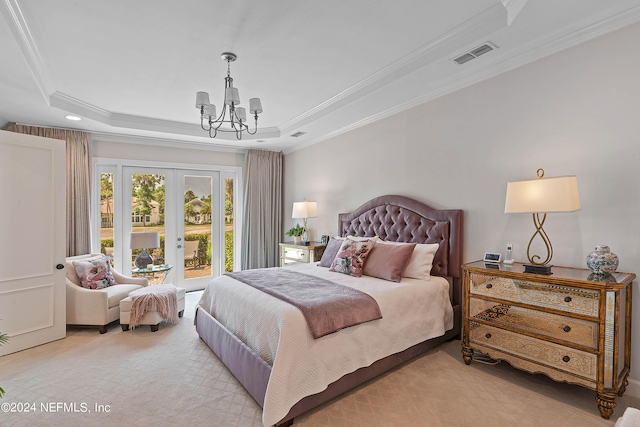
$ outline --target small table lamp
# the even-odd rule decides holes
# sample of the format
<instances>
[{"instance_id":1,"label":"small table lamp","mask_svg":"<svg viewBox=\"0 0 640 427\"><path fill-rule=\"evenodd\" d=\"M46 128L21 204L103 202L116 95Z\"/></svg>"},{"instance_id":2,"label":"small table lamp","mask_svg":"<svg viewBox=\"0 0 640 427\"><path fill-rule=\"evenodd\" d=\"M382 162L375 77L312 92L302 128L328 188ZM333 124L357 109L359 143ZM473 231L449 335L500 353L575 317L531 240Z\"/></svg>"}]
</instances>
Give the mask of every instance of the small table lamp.
<instances>
[{"instance_id":1,"label":"small table lamp","mask_svg":"<svg viewBox=\"0 0 640 427\"><path fill-rule=\"evenodd\" d=\"M142 249L134 261L134 265L139 269L146 269L147 265L152 264L154 261L150 254L146 251L146 248L156 248L160 247L160 236L159 232L131 232L130 249Z\"/></svg>"},{"instance_id":2,"label":"small table lamp","mask_svg":"<svg viewBox=\"0 0 640 427\"><path fill-rule=\"evenodd\" d=\"M527 250L527 255L530 265L525 265L525 273L552 274L550 265L546 265L552 260L553 250L549 238L543 228L547 213L556 212L573 212L580 209L580 205L577 182L577 178L573 176L566 176L543 179L544 169L537 169L537 179L512 182L508 182L505 205L505 213L532 213L534 225L536 230L529 242ZM547 255L544 260L539 256L530 254L532 241L539 234L547 248ZM542 212L542 218L539 217Z\"/></svg>"},{"instance_id":3,"label":"small table lamp","mask_svg":"<svg viewBox=\"0 0 640 427\"><path fill-rule=\"evenodd\" d=\"M294 202L293 207L292 218L297 219L302 218L304 226L303 245L309 245L307 223L307 218L317 218L317 202L311 202L306 200L306 197L303 202Z\"/></svg>"}]
</instances>

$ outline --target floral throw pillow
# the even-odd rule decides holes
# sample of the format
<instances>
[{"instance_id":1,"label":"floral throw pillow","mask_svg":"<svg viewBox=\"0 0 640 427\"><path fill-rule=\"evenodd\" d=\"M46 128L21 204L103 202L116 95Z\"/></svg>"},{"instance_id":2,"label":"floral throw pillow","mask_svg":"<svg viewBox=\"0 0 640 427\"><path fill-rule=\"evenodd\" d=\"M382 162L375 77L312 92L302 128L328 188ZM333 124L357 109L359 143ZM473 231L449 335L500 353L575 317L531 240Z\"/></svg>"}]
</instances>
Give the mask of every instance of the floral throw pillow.
<instances>
[{"instance_id":1,"label":"floral throw pillow","mask_svg":"<svg viewBox=\"0 0 640 427\"><path fill-rule=\"evenodd\" d=\"M108 257L101 257L87 260L73 261L73 265L80 280L82 287L89 289L102 289L117 284L112 274Z\"/></svg>"},{"instance_id":2,"label":"floral throw pillow","mask_svg":"<svg viewBox=\"0 0 640 427\"><path fill-rule=\"evenodd\" d=\"M361 277L366 259L369 253L375 244L375 240L359 241L355 241L348 238L345 239L337 253L331 265L330 270L331 271L347 274L356 277Z\"/></svg>"}]
</instances>

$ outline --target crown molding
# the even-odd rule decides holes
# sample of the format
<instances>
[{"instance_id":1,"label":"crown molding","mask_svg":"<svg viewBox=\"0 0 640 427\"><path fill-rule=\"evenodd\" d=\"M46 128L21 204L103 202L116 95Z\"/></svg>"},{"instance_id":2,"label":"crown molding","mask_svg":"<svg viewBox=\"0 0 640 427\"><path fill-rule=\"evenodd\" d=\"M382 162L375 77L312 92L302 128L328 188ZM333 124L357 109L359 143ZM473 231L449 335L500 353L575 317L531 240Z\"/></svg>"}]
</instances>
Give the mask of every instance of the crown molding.
<instances>
[{"instance_id":1,"label":"crown molding","mask_svg":"<svg viewBox=\"0 0 640 427\"><path fill-rule=\"evenodd\" d=\"M55 91L53 81L35 43L23 14L16 0L2 0L0 10L5 17L6 22L13 33L26 60L41 94L47 103L49 103L49 95Z\"/></svg>"},{"instance_id":2,"label":"crown molding","mask_svg":"<svg viewBox=\"0 0 640 427\"><path fill-rule=\"evenodd\" d=\"M529 0L501 0L503 5L507 11L507 25L510 26L526 4Z\"/></svg>"},{"instance_id":3,"label":"crown molding","mask_svg":"<svg viewBox=\"0 0 640 427\"><path fill-rule=\"evenodd\" d=\"M291 147L282 151L285 155L377 121L425 103L500 74L530 63L566 49L640 21L640 6L636 6L618 14L602 20L584 28L547 41L541 45L529 45L518 50L508 57L478 69L457 79L433 85L437 87L422 95L379 113L367 117L322 136Z\"/></svg>"},{"instance_id":4,"label":"crown molding","mask_svg":"<svg viewBox=\"0 0 640 427\"><path fill-rule=\"evenodd\" d=\"M181 135L199 137L208 137L208 134L200 126L196 124L153 118L111 112L67 95L56 91L50 97L51 103L50 105L99 122L112 126L121 128L170 133ZM276 138L280 136L280 130L276 127L260 128L257 133L249 138L243 138L246 140ZM218 133L215 140L238 141L234 133Z\"/></svg>"},{"instance_id":5,"label":"crown molding","mask_svg":"<svg viewBox=\"0 0 640 427\"><path fill-rule=\"evenodd\" d=\"M49 105L77 115L103 123L107 124L111 124L111 113L108 111L62 93L54 90L48 98Z\"/></svg>"},{"instance_id":6,"label":"crown molding","mask_svg":"<svg viewBox=\"0 0 640 427\"><path fill-rule=\"evenodd\" d=\"M59 129L84 132L91 134L94 141L114 142L129 144L128 143L141 145L160 146L171 148L194 149L221 152L245 153L248 148L222 144L215 142L217 140L203 141L188 141L163 137L148 136L95 131L76 128L53 126L42 126L44 125L25 122L18 122L15 124L26 126L53 129Z\"/></svg>"},{"instance_id":7,"label":"crown molding","mask_svg":"<svg viewBox=\"0 0 640 427\"><path fill-rule=\"evenodd\" d=\"M507 28L521 11L528 0L502 0L494 5L387 66L375 72L363 80L280 126L260 129L257 134L237 143L259 139L279 138L361 99L364 95L386 86L420 69L460 48L481 39L485 39L495 32ZM364 118L320 137L302 142L284 151L289 153L392 115L504 72L634 23L640 21L640 6L636 6L597 22L587 27L556 37L552 35L540 45L532 43L509 53L508 57L497 56L495 64L485 66L479 65L457 79L444 80L430 90L397 106ZM115 127L158 132L206 139L206 133L196 124L116 113L111 112L55 90L55 84L40 53L17 0L0 0L0 9L20 48L41 94L48 105ZM218 144L218 141L237 141L233 133L219 133L216 139L203 142L119 134L94 132L96 136L106 139L113 135L114 140L134 140L141 144L162 144L175 147L191 147L201 149L214 149L245 150L229 144Z\"/></svg>"},{"instance_id":8,"label":"crown molding","mask_svg":"<svg viewBox=\"0 0 640 427\"><path fill-rule=\"evenodd\" d=\"M47 105L61 109L65 111L115 127L153 131L198 137L207 136L199 125L112 112L57 91L44 61L33 38L17 0L0 0L0 10L4 16L22 52L39 90ZM275 138L280 137L281 133L278 127L260 128L255 135L251 135L251 140ZM237 141L235 133L219 132L215 139L230 141Z\"/></svg>"},{"instance_id":9,"label":"crown molding","mask_svg":"<svg viewBox=\"0 0 640 427\"><path fill-rule=\"evenodd\" d=\"M361 97L363 93L368 93L394 82L442 57L443 52L449 53L461 45L466 45L506 27L506 11L502 4L496 4L432 40L399 59L309 110L285 123L281 127L283 134L299 128L312 121L316 120Z\"/></svg>"}]
</instances>

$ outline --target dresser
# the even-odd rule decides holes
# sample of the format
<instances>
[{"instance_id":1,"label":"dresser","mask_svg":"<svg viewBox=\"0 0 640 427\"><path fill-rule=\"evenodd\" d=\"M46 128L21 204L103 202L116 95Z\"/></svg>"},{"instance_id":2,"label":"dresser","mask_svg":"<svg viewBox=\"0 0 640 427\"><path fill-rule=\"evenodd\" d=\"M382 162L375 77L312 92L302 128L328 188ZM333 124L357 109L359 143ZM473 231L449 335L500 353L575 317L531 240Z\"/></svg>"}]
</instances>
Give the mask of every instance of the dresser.
<instances>
[{"instance_id":1,"label":"dresser","mask_svg":"<svg viewBox=\"0 0 640 427\"><path fill-rule=\"evenodd\" d=\"M297 263L308 263L320 261L324 252L326 245L319 242L310 242L310 245L304 245L292 243L280 243L280 266L284 266Z\"/></svg>"},{"instance_id":2,"label":"dresser","mask_svg":"<svg viewBox=\"0 0 640 427\"><path fill-rule=\"evenodd\" d=\"M615 400L625 392L630 368L631 315L632 311L632 283L636 274L618 272L602 277L586 269L553 267L551 276L524 273L523 264L515 263L510 266L501 264L490 264L479 261L464 265L463 323L462 352L465 363L470 365L474 351L485 353L494 359L506 361L516 368L532 373L543 373L557 381L579 385L595 391L597 404L603 418L609 419L616 405Z\"/></svg>"}]
</instances>

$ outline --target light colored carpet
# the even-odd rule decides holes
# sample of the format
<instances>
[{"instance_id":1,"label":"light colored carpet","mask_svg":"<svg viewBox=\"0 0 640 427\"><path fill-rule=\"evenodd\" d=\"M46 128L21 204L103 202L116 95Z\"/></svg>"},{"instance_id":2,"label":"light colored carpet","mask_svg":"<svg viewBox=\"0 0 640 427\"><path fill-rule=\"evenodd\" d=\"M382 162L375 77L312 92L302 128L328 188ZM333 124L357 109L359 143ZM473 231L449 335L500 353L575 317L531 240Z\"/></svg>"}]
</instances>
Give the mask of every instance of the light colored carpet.
<instances>
[{"instance_id":1,"label":"light colored carpet","mask_svg":"<svg viewBox=\"0 0 640 427\"><path fill-rule=\"evenodd\" d=\"M177 325L161 325L158 332L151 333L147 326L123 333L118 325L112 325L104 336L95 329L69 328L65 339L0 358L0 385L7 392L0 404L35 404L35 412L0 413L0 426L110 426L117 425L140 426L261 426L261 410L196 334L193 324L194 308L202 293L187 293L185 315ZM627 396L618 399L618 405L610 422L600 418L595 401L595 393L580 387L556 383L541 375L529 375L512 368L506 363L490 366L474 362L469 366L464 365L460 352L460 341L452 341L296 419L295 426L467 426L471 427L494 426L612 426L627 406L640 407L640 401ZM96 405L100 405L109 412L96 412Z\"/></svg>"}]
</instances>

